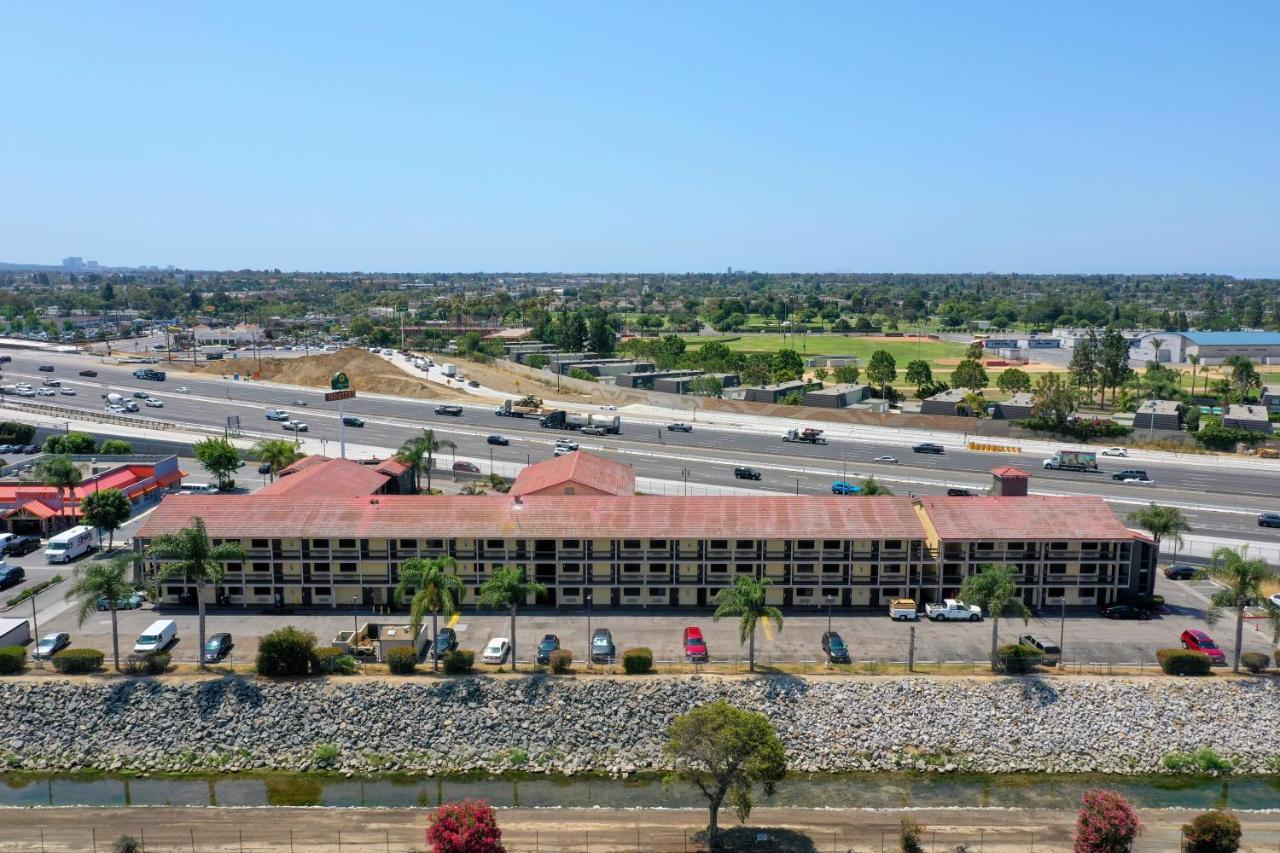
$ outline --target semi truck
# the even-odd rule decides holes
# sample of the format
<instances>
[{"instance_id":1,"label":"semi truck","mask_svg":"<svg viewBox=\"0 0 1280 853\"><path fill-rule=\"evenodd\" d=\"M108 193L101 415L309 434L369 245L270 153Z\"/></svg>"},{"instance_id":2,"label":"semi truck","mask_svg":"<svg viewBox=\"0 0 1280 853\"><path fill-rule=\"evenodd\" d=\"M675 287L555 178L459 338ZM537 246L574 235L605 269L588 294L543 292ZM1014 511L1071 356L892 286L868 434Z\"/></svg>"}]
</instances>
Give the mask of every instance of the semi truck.
<instances>
[{"instance_id":1,"label":"semi truck","mask_svg":"<svg viewBox=\"0 0 1280 853\"><path fill-rule=\"evenodd\" d=\"M622 427L621 416L594 414L572 413L561 410L554 410L548 412L539 419L540 426L546 428L580 430L586 427L598 428L608 434L620 434Z\"/></svg>"},{"instance_id":2,"label":"semi truck","mask_svg":"<svg viewBox=\"0 0 1280 853\"><path fill-rule=\"evenodd\" d=\"M494 413L498 416L513 417L520 418L541 416L545 411L542 406L543 400L533 395L528 395L517 400L506 399Z\"/></svg>"},{"instance_id":3,"label":"semi truck","mask_svg":"<svg viewBox=\"0 0 1280 853\"><path fill-rule=\"evenodd\" d=\"M823 436L823 430L812 428L805 428L801 429L792 429L787 431L783 436L784 442L793 442L808 443L818 445L823 445L827 444L827 440Z\"/></svg>"},{"instance_id":4,"label":"semi truck","mask_svg":"<svg viewBox=\"0 0 1280 853\"><path fill-rule=\"evenodd\" d=\"M1044 460L1043 465L1044 469L1061 470L1068 470L1094 472L1098 470L1096 452L1092 451L1059 450L1055 452L1051 458Z\"/></svg>"}]
</instances>

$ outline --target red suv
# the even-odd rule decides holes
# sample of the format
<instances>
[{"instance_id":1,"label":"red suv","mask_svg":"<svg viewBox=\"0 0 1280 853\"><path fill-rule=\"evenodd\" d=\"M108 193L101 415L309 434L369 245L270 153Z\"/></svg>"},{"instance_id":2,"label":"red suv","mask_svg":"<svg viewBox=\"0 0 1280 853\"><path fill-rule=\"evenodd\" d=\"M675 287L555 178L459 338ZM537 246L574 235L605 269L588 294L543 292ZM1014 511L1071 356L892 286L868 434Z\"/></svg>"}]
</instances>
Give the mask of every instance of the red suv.
<instances>
[{"instance_id":1,"label":"red suv","mask_svg":"<svg viewBox=\"0 0 1280 853\"><path fill-rule=\"evenodd\" d=\"M1225 653L1217 645L1214 640L1201 630L1190 629L1182 632L1180 639L1183 648L1196 651L1200 651L1208 655L1213 665L1226 665Z\"/></svg>"},{"instance_id":2,"label":"red suv","mask_svg":"<svg viewBox=\"0 0 1280 853\"><path fill-rule=\"evenodd\" d=\"M690 662L706 662L710 659L706 643L700 628L696 627L687 627L684 631L684 645L686 660Z\"/></svg>"}]
</instances>

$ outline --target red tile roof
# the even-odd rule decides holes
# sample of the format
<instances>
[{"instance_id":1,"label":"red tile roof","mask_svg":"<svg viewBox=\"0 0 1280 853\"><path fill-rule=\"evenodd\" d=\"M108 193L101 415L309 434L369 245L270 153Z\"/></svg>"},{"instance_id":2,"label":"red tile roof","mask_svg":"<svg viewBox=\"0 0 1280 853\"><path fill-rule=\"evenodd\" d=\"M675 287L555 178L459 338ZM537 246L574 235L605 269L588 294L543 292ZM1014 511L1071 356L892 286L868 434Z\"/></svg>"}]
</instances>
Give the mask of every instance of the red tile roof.
<instances>
[{"instance_id":1,"label":"red tile roof","mask_svg":"<svg viewBox=\"0 0 1280 853\"><path fill-rule=\"evenodd\" d=\"M1030 476L1027 471L1011 466L1003 466L992 469L991 473L997 476L1007 478L1012 478L1019 477L1026 478Z\"/></svg>"},{"instance_id":2,"label":"red tile roof","mask_svg":"<svg viewBox=\"0 0 1280 853\"><path fill-rule=\"evenodd\" d=\"M1131 533L1101 497L1091 496L976 496L964 497L926 496L917 500L941 539L974 540L1094 540L1131 538Z\"/></svg>"},{"instance_id":3,"label":"red tile roof","mask_svg":"<svg viewBox=\"0 0 1280 853\"><path fill-rule=\"evenodd\" d=\"M388 458L377 465L375 468L378 472L383 473L391 477L398 477L409 470L409 466L393 458Z\"/></svg>"},{"instance_id":4,"label":"red tile roof","mask_svg":"<svg viewBox=\"0 0 1280 853\"><path fill-rule=\"evenodd\" d=\"M570 482L610 495L635 495L635 475L632 467L586 451L578 451L531 465L520 472L509 493L513 496L536 494L540 491Z\"/></svg>"},{"instance_id":5,"label":"red tile roof","mask_svg":"<svg viewBox=\"0 0 1280 853\"><path fill-rule=\"evenodd\" d=\"M313 454L302 458L281 469L277 474L277 477L282 477L290 475L324 463L330 461L330 457L318 454Z\"/></svg>"},{"instance_id":6,"label":"red tile roof","mask_svg":"<svg viewBox=\"0 0 1280 853\"><path fill-rule=\"evenodd\" d=\"M195 515L204 519L211 536L226 538L256 537L493 538L793 538L924 539L924 530L907 497L772 496L692 497L636 496L596 497L532 495L517 503L508 496L384 496L357 498L319 498L300 501L293 497L256 495L169 495L148 518L138 536L150 537L187 526Z\"/></svg>"},{"instance_id":7,"label":"red tile roof","mask_svg":"<svg viewBox=\"0 0 1280 853\"><path fill-rule=\"evenodd\" d=\"M326 459L322 457L307 457L318 461L286 474L289 468L283 469L274 482L257 491L254 496L291 496L295 498L356 497L372 495L385 486L390 476L373 467L344 459Z\"/></svg>"}]
</instances>

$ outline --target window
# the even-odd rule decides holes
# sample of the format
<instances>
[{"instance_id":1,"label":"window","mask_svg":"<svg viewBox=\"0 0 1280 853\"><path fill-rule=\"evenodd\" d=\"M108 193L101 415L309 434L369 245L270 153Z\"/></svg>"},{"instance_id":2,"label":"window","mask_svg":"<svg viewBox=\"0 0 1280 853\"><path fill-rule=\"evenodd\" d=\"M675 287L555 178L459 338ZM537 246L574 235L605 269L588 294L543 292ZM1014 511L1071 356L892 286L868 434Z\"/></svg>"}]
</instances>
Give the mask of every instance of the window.
<instances>
[{"instance_id":1,"label":"window","mask_svg":"<svg viewBox=\"0 0 1280 853\"><path fill-rule=\"evenodd\" d=\"M581 541L576 539L568 539L562 541L561 546L563 549L570 550L580 550L582 546Z\"/></svg>"},{"instance_id":2,"label":"window","mask_svg":"<svg viewBox=\"0 0 1280 853\"><path fill-rule=\"evenodd\" d=\"M326 562L318 562L312 564L312 571L315 573L330 573L330 564Z\"/></svg>"},{"instance_id":3,"label":"window","mask_svg":"<svg viewBox=\"0 0 1280 853\"><path fill-rule=\"evenodd\" d=\"M238 596L243 595L243 587L235 586L237 587L226 587L225 590L226 594L232 596Z\"/></svg>"},{"instance_id":4,"label":"window","mask_svg":"<svg viewBox=\"0 0 1280 853\"><path fill-rule=\"evenodd\" d=\"M800 550L814 550L815 546L815 540L798 540L796 546Z\"/></svg>"},{"instance_id":5,"label":"window","mask_svg":"<svg viewBox=\"0 0 1280 853\"><path fill-rule=\"evenodd\" d=\"M1007 549L1014 551L1021 551L1024 547L1024 542L1014 542L1012 541L1007 543Z\"/></svg>"},{"instance_id":6,"label":"window","mask_svg":"<svg viewBox=\"0 0 1280 853\"><path fill-rule=\"evenodd\" d=\"M624 539L622 545L623 549L628 550L639 550L641 547L641 540L637 539Z\"/></svg>"},{"instance_id":7,"label":"window","mask_svg":"<svg viewBox=\"0 0 1280 853\"><path fill-rule=\"evenodd\" d=\"M565 563L562 567L562 572L565 574L580 574L582 570L580 564L574 563Z\"/></svg>"},{"instance_id":8,"label":"window","mask_svg":"<svg viewBox=\"0 0 1280 853\"><path fill-rule=\"evenodd\" d=\"M271 596L271 588L269 587L255 586L257 587L253 587L253 595L258 596Z\"/></svg>"},{"instance_id":9,"label":"window","mask_svg":"<svg viewBox=\"0 0 1280 853\"><path fill-rule=\"evenodd\" d=\"M741 539L736 541L736 550L754 550L755 546L755 542L752 540L743 540Z\"/></svg>"},{"instance_id":10,"label":"window","mask_svg":"<svg viewBox=\"0 0 1280 853\"><path fill-rule=\"evenodd\" d=\"M627 587L622 589L622 595L625 597L639 597L641 594L641 589L637 587Z\"/></svg>"},{"instance_id":11,"label":"window","mask_svg":"<svg viewBox=\"0 0 1280 853\"><path fill-rule=\"evenodd\" d=\"M166 594L170 596L180 596L184 594L184 588L180 586L170 586L166 588Z\"/></svg>"},{"instance_id":12,"label":"window","mask_svg":"<svg viewBox=\"0 0 1280 853\"><path fill-rule=\"evenodd\" d=\"M427 539L425 544L427 549L440 550L444 548L444 539Z\"/></svg>"},{"instance_id":13,"label":"window","mask_svg":"<svg viewBox=\"0 0 1280 853\"><path fill-rule=\"evenodd\" d=\"M354 549L357 547L355 538L341 539L338 540L338 548L343 549Z\"/></svg>"},{"instance_id":14,"label":"window","mask_svg":"<svg viewBox=\"0 0 1280 853\"><path fill-rule=\"evenodd\" d=\"M903 547L902 540L886 540L884 543L884 550L902 550Z\"/></svg>"},{"instance_id":15,"label":"window","mask_svg":"<svg viewBox=\"0 0 1280 853\"><path fill-rule=\"evenodd\" d=\"M1052 599L1062 599L1065 595L1065 588L1061 587L1051 587L1046 589L1046 597Z\"/></svg>"},{"instance_id":16,"label":"window","mask_svg":"<svg viewBox=\"0 0 1280 853\"><path fill-rule=\"evenodd\" d=\"M813 590L810 588L800 588L795 591L795 597L807 599L813 597Z\"/></svg>"},{"instance_id":17,"label":"window","mask_svg":"<svg viewBox=\"0 0 1280 853\"><path fill-rule=\"evenodd\" d=\"M822 569L823 574L839 574L841 570L840 564L824 563Z\"/></svg>"},{"instance_id":18,"label":"window","mask_svg":"<svg viewBox=\"0 0 1280 853\"><path fill-rule=\"evenodd\" d=\"M1069 545L1065 542L1052 542L1049 546L1050 550L1061 551L1066 551Z\"/></svg>"},{"instance_id":19,"label":"window","mask_svg":"<svg viewBox=\"0 0 1280 853\"><path fill-rule=\"evenodd\" d=\"M266 572L270 571L270 563L264 562L254 562L252 565L252 572Z\"/></svg>"},{"instance_id":20,"label":"window","mask_svg":"<svg viewBox=\"0 0 1280 853\"><path fill-rule=\"evenodd\" d=\"M623 572L629 574L634 574L639 573L641 569L640 564L632 563L627 563L623 565Z\"/></svg>"},{"instance_id":21,"label":"window","mask_svg":"<svg viewBox=\"0 0 1280 853\"><path fill-rule=\"evenodd\" d=\"M984 542L977 542L976 549L980 551L990 551L994 550L994 543L989 541Z\"/></svg>"},{"instance_id":22,"label":"window","mask_svg":"<svg viewBox=\"0 0 1280 853\"><path fill-rule=\"evenodd\" d=\"M1062 563L1054 563L1049 565L1048 570L1050 575L1061 575L1066 573L1066 564Z\"/></svg>"},{"instance_id":23,"label":"window","mask_svg":"<svg viewBox=\"0 0 1280 853\"><path fill-rule=\"evenodd\" d=\"M841 550L842 544L840 540L823 540L823 550L832 551L836 551Z\"/></svg>"},{"instance_id":24,"label":"window","mask_svg":"<svg viewBox=\"0 0 1280 853\"><path fill-rule=\"evenodd\" d=\"M416 548L417 542L415 539L402 539L404 538L398 540L398 547L407 550L412 550Z\"/></svg>"},{"instance_id":25,"label":"window","mask_svg":"<svg viewBox=\"0 0 1280 853\"><path fill-rule=\"evenodd\" d=\"M311 547L315 549L328 549L330 545L330 540L326 539L311 539Z\"/></svg>"},{"instance_id":26,"label":"window","mask_svg":"<svg viewBox=\"0 0 1280 853\"><path fill-rule=\"evenodd\" d=\"M652 574L664 574L669 570L666 564L649 564L649 572Z\"/></svg>"},{"instance_id":27,"label":"window","mask_svg":"<svg viewBox=\"0 0 1280 853\"><path fill-rule=\"evenodd\" d=\"M1078 590L1078 596L1082 599L1096 599L1096 590L1092 588L1083 588Z\"/></svg>"},{"instance_id":28,"label":"window","mask_svg":"<svg viewBox=\"0 0 1280 853\"><path fill-rule=\"evenodd\" d=\"M339 564L339 571L343 573L353 573L357 571L357 565L353 562L344 562Z\"/></svg>"},{"instance_id":29,"label":"window","mask_svg":"<svg viewBox=\"0 0 1280 853\"><path fill-rule=\"evenodd\" d=\"M228 572L239 572L243 570L243 565L237 561L233 563L227 563L226 568Z\"/></svg>"},{"instance_id":30,"label":"window","mask_svg":"<svg viewBox=\"0 0 1280 853\"><path fill-rule=\"evenodd\" d=\"M709 541L709 548L717 550L728 550L728 540L720 539L714 539Z\"/></svg>"},{"instance_id":31,"label":"window","mask_svg":"<svg viewBox=\"0 0 1280 853\"><path fill-rule=\"evenodd\" d=\"M503 550L505 546L504 540L498 539L488 539L485 543L485 548L496 550Z\"/></svg>"},{"instance_id":32,"label":"window","mask_svg":"<svg viewBox=\"0 0 1280 853\"><path fill-rule=\"evenodd\" d=\"M652 550L664 550L668 548L668 542L664 539L651 539L649 542L649 548Z\"/></svg>"},{"instance_id":33,"label":"window","mask_svg":"<svg viewBox=\"0 0 1280 853\"><path fill-rule=\"evenodd\" d=\"M258 549L264 549L269 547L269 539L262 539L256 538L251 540L251 548Z\"/></svg>"},{"instance_id":34,"label":"window","mask_svg":"<svg viewBox=\"0 0 1280 853\"><path fill-rule=\"evenodd\" d=\"M711 564L709 567L709 572L713 574L723 574L727 572L727 564Z\"/></svg>"},{"instance_id":35,"label":"window","mask_svg":"<svg viewBox=\"0 0 1280 853\"><path fill-rule=\"evenodd\" d=\"M581 594L581 590L576 587L565 587L560 590L562 597L567 598L576 598Z\"/></svg>"}]
</instances>

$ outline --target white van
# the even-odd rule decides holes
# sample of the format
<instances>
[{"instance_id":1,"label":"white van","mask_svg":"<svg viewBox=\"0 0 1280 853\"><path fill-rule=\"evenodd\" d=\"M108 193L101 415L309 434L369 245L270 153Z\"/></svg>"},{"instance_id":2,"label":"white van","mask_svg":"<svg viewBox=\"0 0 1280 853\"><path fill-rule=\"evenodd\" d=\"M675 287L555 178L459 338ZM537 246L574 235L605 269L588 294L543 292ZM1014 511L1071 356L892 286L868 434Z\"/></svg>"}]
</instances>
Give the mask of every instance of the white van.
<instances>
[{"instance_id":1,"label":"white van","mask_svg":"<svg viewBox=\"0 0 1280 853\"><path fill-rule=\"evenodd\" d=\"M171 620L157 620L150 625L138 638L133 648L134 653L145 654L162 651L170 645L176 638L176 623Z\"/></svg>"},{"instance_id":2,"label":"white van","mask_svg":"<svg viewBox=\"0 0 1280 853\"><path fill-rule=\"evenodd\" d=\"M216 485L196 482L198 483L187 483L182 485L179 494L187 494L208 495L217 494L219 490Z\"/></svg>"},{"instance_id":3,"label":"white van","mask_svg":"<svg viewBox=\"0 0 1280 853\"><path fill-rule=\"evenodd\" d=\"M17 538L13 533L0 533L0 555L4 554L10 542ZM4 558L0 557L0 562L2 562Z\"/></svg>"},{"instance_id":4,"label":"white van","mask_svg":"<svg viewBox=\"0 0 1280 853\"><path fill-rule=\"evenodd\" d=\"M81 525L73 527L62 533L50 538L43 553L48 563L66 563L77 558L93 549L95 534L94 528Z\"/></svg>"}]
</instances>

